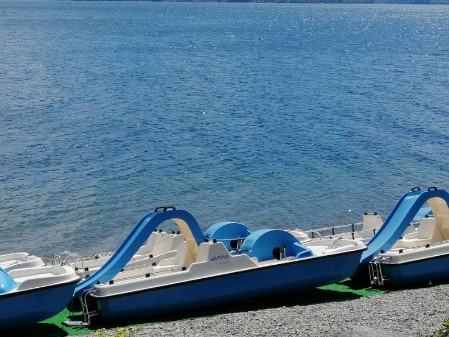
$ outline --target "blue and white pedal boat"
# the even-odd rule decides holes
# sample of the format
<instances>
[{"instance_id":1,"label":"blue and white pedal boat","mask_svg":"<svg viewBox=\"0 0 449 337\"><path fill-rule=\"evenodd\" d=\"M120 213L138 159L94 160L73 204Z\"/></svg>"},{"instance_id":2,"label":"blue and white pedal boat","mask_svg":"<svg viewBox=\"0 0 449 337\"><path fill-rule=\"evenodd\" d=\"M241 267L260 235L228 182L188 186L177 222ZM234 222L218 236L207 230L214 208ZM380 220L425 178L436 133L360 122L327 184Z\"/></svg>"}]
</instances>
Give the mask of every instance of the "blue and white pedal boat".
<instances>
[{"instance_id":1,"label":"blue and white pedal boat","mask_svg":"<svg viewBox=\"0 0 449 337\"><path fill-rule=\"evenodd\" d=\"M367 244L368 248L362 255L361 265L368 265L370 280L373 285L400 287L404 287L449 281L449 195L446 191L433 188L425 190L415 188L403 195L381 228ZM428 204L432 215L423 217L411 231L409 224L418 210L422 208L424 204Z\"/></svg>"},{"instance_id":2,"label":"blue and white pedal boat","mask_svg":"<svg viewBox=\"0 0 449 337\"><path fill-rule=\"evenodd\" d=\"M90 278L80 283L75 292L75 296L81 297L90 316L97 315L104 321L131 320L155 317L165 314L197 309L276 294L303 290L343 280L348 277L356 270L362 254L366 247L362 242L348 239L314 241L303 245L291 234L283 230L269 229L255 231L247 236L237 251L231 253L224 243L214 239L205 239L197 223L188 212L181 210L166 210L150 213L139 223L108 263ZM145 268L124 272L119 272L152 230L164 220L171 220L178 224L185 240L179 248L175 257L151 269Z\"/></svg>"},{"instance_id":3,"label":"blue and white pedal boat","mask_svg":"<svg viewBox=\"0 0 449 337\"><path fill-rule=\"evenodd\" d=\"M29 325L51 317L55 315L65 308L69 304L75 288L80 279L72 268L65 266L39 266L41 267L20 268L11 270L7 273L4 269L0 268L0 329L9 329Z\"/></svg>"},{"instance_id":4,"label":"blue and white pedal boat","mask_svg":"<svg viewBox=\"0 0 449 337\"><path fill-rule=\"evenodd\" d=\"M408 287L418 285L426 285L449 281L449 241L429 244L420 247L400 248L395 248L381 254L370 262L370 269L371 281L373 285L397 287Z\"/></svg>"}]
</instances>

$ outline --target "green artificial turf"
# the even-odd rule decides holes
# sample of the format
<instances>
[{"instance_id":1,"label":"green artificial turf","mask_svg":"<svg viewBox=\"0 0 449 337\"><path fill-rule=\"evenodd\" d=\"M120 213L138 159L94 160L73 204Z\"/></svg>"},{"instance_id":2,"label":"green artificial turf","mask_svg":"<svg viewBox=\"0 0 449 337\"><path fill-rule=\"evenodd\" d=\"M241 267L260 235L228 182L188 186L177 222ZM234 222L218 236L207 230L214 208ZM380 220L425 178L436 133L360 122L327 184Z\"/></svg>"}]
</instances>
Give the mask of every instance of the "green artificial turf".
<instances>
[{"instance_id":1,"label":"green artificial turf","mask_svg":"<svg viewBox=\"0 0 449 337\"><path fill-rule=\"evenodd\" d=\"M352 285L350 280L349 279L338 283L319 287L319 289L332 291L353 294L361 297L365 297L377 295L381 294L385 292L385 290L377 289L369 287L361 288L356 287Z\"/></svg>"},{"instance_id":2,"label":"green artificial turf","mask_svg":"<svg viewBox=\"0 0 449 337\"><path fill-rule=\"evenodd\" d=\"M82 321L82 314L80 313L74 314L70 313L66 308L63 311L49 319L37 324L46 324L53 325L66 332L67 334L64 336L70 336L87 334L93 331L85 326L75 327L68 327L62 324L65 322L70 320L75 321Z\"/></svg>"}]
</instances>

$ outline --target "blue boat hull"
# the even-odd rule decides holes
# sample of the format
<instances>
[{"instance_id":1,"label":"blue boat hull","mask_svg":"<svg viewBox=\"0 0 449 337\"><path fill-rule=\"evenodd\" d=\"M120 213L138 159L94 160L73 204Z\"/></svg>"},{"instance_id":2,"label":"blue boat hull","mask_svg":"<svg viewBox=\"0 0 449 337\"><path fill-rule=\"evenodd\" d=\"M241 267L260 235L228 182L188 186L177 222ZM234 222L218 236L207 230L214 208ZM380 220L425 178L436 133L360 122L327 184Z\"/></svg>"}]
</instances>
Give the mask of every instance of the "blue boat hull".
<instances>
[{"instance_id":1,"label":"blue boat hull","mask_svg":"<svg viewBox=\"0 0 449 337\"><path fill-rule=\"evenodd\" d=\"M63 310L67 306L70 301L78 280L72 282L23 291L1 294L0 297L0 329L9 329L33 324L51 317Z\"/></svg>"},{"instance_id":2,"label":"blue boat hull","mask_svg":"<svg viewBox=\"0 0 449 337\"><path fill-rule=\"evenodd\" d=\"M300 259L287 263L267 266L216 276L152 288L137 292L101 297L91 296L96 301L102 321L123 320L142 318L149 318L166 314L215 306L258 297L308 289L340 281L350 276L358 266L363 249L328 256Z\"/></svg>"},{"instance_id":3,"label":"blue boat hull","mask_svg":"<svg viewBox=\"0 0 449 337\"><path fill-rule=\"evenodd\" d=\"M436 283L449 280L449 255L441 255L443 256L438 256L415 261L398 264L382 264L382 269L384 276L387 280L387 285L395 287L404 287L423 284Z\"/></svg>"}]
</instances>

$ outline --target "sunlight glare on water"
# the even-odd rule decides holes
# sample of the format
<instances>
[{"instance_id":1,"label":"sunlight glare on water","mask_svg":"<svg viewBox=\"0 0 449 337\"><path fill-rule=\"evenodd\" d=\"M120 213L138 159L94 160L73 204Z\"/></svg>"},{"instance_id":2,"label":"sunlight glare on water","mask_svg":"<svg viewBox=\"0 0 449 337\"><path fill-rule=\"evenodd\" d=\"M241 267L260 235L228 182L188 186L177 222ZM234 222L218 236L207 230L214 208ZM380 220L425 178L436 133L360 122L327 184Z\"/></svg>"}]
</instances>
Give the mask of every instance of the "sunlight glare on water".
<instances>
[{"instance_id":1,"label":"sunlight glare on water","mask_svg":"<svg viewBox=\"0 0 449 337\"><path fill-rule=\"evenodd\" d=\"M190 211L204 228L221 220L240 221L254 229L265 227L310 229L325 225L360 221L362 212L378 210L385 219L401 195L414 186L448 188L449 97L448 6L426 6L182 3L119 2L25 2L1 1L0 6L0 49L2 98L0 102L1 195L0 222L0 252L27 251L48 256L66 250L86 255L107 248L114 249L144 215L159 205L172 204Z\"/></svg>"}]
</instances>

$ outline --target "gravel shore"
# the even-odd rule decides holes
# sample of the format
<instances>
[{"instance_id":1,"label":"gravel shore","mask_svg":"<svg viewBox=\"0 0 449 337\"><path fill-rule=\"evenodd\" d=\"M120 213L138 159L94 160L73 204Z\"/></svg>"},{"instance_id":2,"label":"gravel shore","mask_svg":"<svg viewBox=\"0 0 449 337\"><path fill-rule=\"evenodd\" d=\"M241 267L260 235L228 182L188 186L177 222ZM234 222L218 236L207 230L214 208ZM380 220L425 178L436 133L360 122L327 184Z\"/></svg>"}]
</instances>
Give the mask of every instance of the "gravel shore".
<instances>
[{"instance_id":1,"label":"gravel shore","mask_svg":"<svg viewBox=\"0 0 449 337\"><path fill-rule=\"evenodd\" d=\"M314 336L351 337L378 337L427 336L442 328L442 323L449 318L449 284L431 287L394 291L369 297L346 296L338 298L319 300L302 302L297 300L285 299L270 305L264 305L263 309L250 305L238 308L233 312L214 314L204 317L163 322L148 326L141 327L137 336L253 336ZM319 292L315 296L320 297Z\"/></svg>"}]
</instances>

